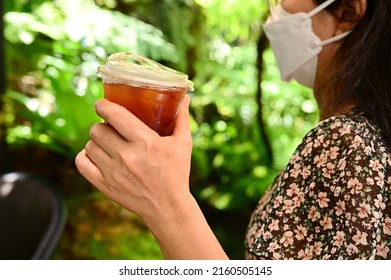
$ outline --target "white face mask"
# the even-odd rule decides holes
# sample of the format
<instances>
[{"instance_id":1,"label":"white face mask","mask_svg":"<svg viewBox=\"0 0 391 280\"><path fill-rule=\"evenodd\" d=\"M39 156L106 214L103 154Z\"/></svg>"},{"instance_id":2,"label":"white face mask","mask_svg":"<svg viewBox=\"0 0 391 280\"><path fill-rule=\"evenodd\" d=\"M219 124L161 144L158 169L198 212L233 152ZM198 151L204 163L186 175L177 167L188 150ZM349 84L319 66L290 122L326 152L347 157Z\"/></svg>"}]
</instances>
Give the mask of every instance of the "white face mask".
<instances>
[{"instance_id":1,"label":"white face mask","mask_svg":"<svg viewBox=\"0 0 391 280\"><path fill-rule=\"evenodd\" d=\"M308 14L303 12L292 14L284 10L280 3L271 14L264 26L264 30L270 42L271 47L275 55L277 63L281 73L281 78L285 81L295 80L300 83L308 87L313 88L315 80L317 66L318 56L324 46L342 39L348 35L351 31L339 35L323 41L313 32L311 18L336 0L328 0L316 8Z\"/></svg>"}]
</instances>

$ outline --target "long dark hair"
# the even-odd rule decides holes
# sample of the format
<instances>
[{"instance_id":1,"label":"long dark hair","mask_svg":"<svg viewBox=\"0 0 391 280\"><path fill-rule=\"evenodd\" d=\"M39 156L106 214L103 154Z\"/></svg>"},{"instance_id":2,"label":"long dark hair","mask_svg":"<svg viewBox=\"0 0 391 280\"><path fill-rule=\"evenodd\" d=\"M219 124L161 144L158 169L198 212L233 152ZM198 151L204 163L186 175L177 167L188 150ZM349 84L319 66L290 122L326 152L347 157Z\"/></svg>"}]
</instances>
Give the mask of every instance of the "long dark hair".
<instances>
[{"instance_id":1,"label":"long dark hair","mask_svg":"<svg viewBox=\"0 0 391 280\"><path fill-rule=\"evenodd\" d=\"M345 104L350 101L354 101L357 108L364 112L366 116L377 124L381 130L388 146L391 147L391 11L391 0L368 0L366 14L358 21L356 26L350 35L345 38L342 46L337 55L336 59L335 70L330 81L330 85L334 92L332 106L336 106L339 104ZM342 6L348 12L350 7L349 4L350 0L338 0L326 8L328 11L343 20L352 21L356 20L350 12L340 13ZM318 5L326 1L324 0L313 0Z\"/></svg>"}]
</instances>

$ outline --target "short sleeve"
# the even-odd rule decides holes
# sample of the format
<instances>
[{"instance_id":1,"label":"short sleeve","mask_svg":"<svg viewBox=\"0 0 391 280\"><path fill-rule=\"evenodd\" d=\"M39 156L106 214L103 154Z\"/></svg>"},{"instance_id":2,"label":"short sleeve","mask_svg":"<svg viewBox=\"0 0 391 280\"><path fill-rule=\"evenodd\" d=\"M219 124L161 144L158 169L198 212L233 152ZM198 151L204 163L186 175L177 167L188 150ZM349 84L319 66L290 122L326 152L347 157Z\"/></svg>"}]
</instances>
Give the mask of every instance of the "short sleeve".
<instances>
[{"instance_id":1,"label":"short sleeve","mask_svg":"<svg viewBox=\"0 0 391 280\"><path fill-rule=\"evenodd\" d=\"M280 178L272 188L263 206L253 214L248 231L252 237L249 252L258 258L275 259L391 259L390 188L391 182L390 157L381 139L376 137L377 133L367 124L353 121L347 118L340 117L321 123L308 133L290 160Z\"/></svg>"}]
</instances>

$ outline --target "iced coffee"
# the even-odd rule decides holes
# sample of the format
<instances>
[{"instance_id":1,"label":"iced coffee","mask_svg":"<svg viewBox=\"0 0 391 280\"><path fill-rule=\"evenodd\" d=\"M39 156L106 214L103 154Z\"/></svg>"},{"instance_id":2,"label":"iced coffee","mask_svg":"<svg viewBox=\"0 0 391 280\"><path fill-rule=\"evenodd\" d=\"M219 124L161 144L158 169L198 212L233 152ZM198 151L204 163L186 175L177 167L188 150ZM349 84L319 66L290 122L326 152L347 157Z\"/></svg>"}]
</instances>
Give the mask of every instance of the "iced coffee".
<instances>
[{"instance_id":1,"label":"iced coffee","mask_svg":"<svg viewBox=\"0 0 391 280\"><path fill-rule=\"evenodd\" d=\"M98 72L99 76L103 79L104 97L108 100L123 106L161 136L167 136L172 135L179 107L186 93L192 88L193 84L188 78L188 76L140 55L122 52L124 53L116 53L108 57L106 64L99 67Z\"/></svg>"}]
</instances>

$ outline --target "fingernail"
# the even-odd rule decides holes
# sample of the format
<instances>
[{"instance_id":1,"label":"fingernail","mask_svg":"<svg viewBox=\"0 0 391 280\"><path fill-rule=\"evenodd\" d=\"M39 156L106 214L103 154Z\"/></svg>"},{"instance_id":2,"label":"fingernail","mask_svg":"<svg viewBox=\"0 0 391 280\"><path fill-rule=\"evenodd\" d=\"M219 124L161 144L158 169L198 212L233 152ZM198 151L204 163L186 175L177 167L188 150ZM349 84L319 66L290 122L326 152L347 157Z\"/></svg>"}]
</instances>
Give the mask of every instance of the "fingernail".
<instances>
[{"instance_id":1,"label":"fingernail","mask_svg":"<svg viewBox=\"0 0 391 280\"><path fill-rule=\"evenodd\" d=\"M101 100L99 100L95 103L94 108L94 110L97 111L99 106L100 106Z\"/></svg>"},{"instance_id":2,"label":"fingernail","mask_svg":"<svg viewBox=\"0 0 391 280\"><path fill-rule=\"evenodd\" d=\"M184 98L184 103L187 108L190 104L190 96L186 94Z\"/></svg>"}]
</instances>

